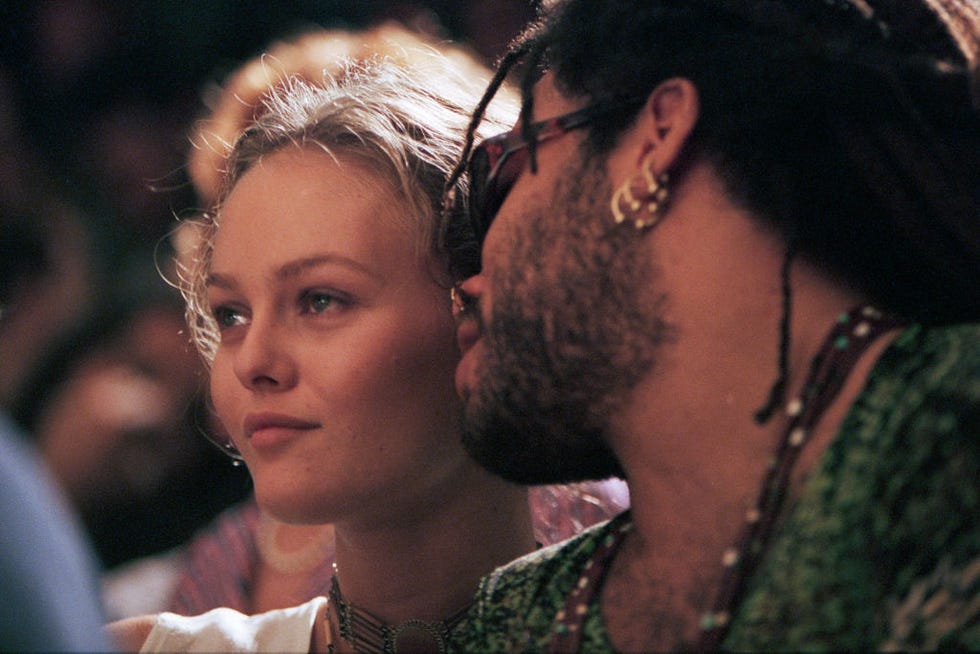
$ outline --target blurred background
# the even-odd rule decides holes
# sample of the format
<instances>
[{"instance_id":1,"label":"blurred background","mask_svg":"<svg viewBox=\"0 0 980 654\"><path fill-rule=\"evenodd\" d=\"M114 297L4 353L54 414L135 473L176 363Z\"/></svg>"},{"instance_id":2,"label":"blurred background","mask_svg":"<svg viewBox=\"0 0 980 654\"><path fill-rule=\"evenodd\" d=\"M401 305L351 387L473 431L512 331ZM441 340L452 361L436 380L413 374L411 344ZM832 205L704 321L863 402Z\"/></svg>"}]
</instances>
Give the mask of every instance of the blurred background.
<instances>
[{"instance_id":1,"label":"blurred background","mask_svg":"<svg viewBox=\"0 0 980 654\"><path fill-rule=\"evenodd\" d=\"M3 292L16 300L0 322L0 404L32 438L79 513L105 570L179 546L217 513L250 494L248 476L206 440L202 433L213 428L201 393L202 371L184 333L180 298L160 277L174 256L168 238L179 218L201 210L185 170L192 126L203 115L225 76L271 43L312 27L365 28L390 19L435 37L463 43L490 65L533 13L533 0L431 0L423 3L388 0L37 0L0 2L0 209L2 216L0 265L33 267L43 272L38 281Z\"/></svg>"}]
</instances>

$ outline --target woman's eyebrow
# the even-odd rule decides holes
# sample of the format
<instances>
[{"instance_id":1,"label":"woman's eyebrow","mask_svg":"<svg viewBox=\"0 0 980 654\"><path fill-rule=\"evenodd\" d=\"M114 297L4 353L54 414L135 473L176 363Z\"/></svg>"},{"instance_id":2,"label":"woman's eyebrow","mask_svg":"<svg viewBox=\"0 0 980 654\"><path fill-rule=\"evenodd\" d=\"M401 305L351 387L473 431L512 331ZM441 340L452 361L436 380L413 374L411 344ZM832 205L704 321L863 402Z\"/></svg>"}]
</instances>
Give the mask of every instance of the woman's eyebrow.
<instances>
[{"instance_id":1,"label":"woman's eyebrow","mask_svg":"<svg viewBox=\"0 0 980 654\"><path fill-rule=\"evenodd\" d=\"M350 268L375 279L380 277L377 273L361 262L346 256L334 253L325 253L306 257L285 263L277 269L276 277L283 279L294 278L307 270L328 264L340 265L344 267Z\"/></svg>"},{"instance_id":2,"label":"woman's eyebrow","mask_svg":"<svg viewBox=\"0 0 980 654\"><path fill-rule=\"evenodd\" d=\"M292 279L313 268L329 264L340 265L357 271L376 280L380 279L380 275L360 262L345 256L333 253L324 253L289 261L278 268L275 274L276 278L283 280ZM207 277L205 281L206 286L215 287L231 290L236 286L233 276L218 272L212 272Z\"/></svg>"}]
</instances>

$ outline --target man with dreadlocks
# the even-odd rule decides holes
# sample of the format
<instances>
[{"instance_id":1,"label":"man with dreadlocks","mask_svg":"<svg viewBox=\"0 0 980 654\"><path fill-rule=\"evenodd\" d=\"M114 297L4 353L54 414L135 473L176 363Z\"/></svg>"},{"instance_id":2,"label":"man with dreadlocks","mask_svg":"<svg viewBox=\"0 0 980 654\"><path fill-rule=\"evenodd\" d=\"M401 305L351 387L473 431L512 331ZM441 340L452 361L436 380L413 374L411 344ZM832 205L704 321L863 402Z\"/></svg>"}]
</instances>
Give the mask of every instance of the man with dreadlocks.
<instances>
[{"instance_id":1,"label":"man with dreadlocks","mask_svg":"<svg viewBox=\"0 0 980 654\"><path fill-rule=\"evenodd\" d=\"M496 80L520 70L524 99L518 127L465 152L473 227L482 243L482 271L455 288L462 359L455 378L466 403L467 447L484 466L516 482L538 484L622 476L629 482L632 510L564 544L540 550L495 572L481 583L470 646L481 651L659 651L671 649L980 649L980 324L980 96L976 78L980 13L974 0L636 0L568 0L555 2L503 58ZM492 84L472 123L494 96ZM475 272L459 259L460 278Z\"/></svg>"}]
</instances>

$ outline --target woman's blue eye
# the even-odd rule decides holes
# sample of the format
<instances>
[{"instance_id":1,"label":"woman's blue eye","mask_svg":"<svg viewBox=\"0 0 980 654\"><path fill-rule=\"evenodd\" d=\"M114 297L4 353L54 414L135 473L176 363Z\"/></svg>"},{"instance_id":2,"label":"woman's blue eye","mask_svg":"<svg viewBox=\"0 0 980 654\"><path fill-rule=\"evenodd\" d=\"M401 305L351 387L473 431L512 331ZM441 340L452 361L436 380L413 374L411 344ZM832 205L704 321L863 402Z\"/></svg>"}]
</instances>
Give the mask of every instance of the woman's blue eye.
<instances>
[{"instance_id":1,"label":"woman's blue eye","mask_svg":"<svg viewBox=\"0 0 980 654\"><path fill-rule=\"evenodd\" d=\"M245 317L238 311L229 307L219 307L214 310L214 316L219 328L224 329L240 325L245 323Z\"/></svg>"},{"instance_id":2,"label":"woman's blue eye","mask_svg":"<svg viewBox=\"0 0 980 654\"><path fill-rule=\"evenodd\" d=\"M336 297L328 293L320 292L311 292L306 295L305 299L305 303L311 313L321 313L327 310L338 301Z\"/></svg>"}]
</instances>

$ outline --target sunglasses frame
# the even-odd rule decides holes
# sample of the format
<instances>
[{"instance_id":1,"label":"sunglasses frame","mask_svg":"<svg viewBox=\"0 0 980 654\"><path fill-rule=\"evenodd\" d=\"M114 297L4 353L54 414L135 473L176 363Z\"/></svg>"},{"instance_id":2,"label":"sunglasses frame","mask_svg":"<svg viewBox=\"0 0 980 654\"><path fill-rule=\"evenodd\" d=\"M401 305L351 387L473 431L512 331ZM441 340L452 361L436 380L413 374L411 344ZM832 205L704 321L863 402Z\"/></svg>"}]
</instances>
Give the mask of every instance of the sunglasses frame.
<instances>
[{"instance_id":1,"label":"sunglasses frame","mask_svg":"<svg viewBox=\"0 0 980 654\"><path fill-rule=\"evenodd\" d=\"M519 126L508 131L485 139L473 148L467 167L470 184L468 211L470 222L478 242L482 243L493 220L523 169L523 160L507 177L501 177L501 173L511 156L527 149L531 142L538 144L557 138L591 123L598 117L624 107L643 103L646 97L625 99L611 103L598 103L561 115L533 123L526 128ZM525 132L530 132L531 140L526 139Z\"/></svg>"}]
</instances>

